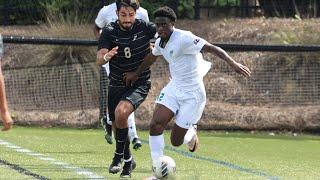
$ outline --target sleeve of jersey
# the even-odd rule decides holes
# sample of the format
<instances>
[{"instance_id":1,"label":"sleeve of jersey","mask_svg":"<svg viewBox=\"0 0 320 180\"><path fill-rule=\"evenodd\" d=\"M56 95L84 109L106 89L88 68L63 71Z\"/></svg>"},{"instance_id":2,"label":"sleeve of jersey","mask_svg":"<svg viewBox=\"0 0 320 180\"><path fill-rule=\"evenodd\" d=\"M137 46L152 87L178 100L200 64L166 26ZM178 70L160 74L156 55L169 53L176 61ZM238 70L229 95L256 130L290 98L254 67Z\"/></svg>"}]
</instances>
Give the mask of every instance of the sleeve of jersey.
<instances>
[{"instance_id":1,"label":"sleeve of jersey","mask_svg":"<svg viewBox=\"0 0 320 180\"><path fill-rule=\"evenodd\" d=\"M95 24L100 28L102 29L102 28L106 26L106 22L105 22L103 17L105 16L104 9L102 8L99 12L95 20Z\"/></svg>"},{"instance_id":2,"label":"sleeve of jersey","mask_svg":"<svg viewBox=\"0 0 320 180\"><path fill-rule=\"evenodd\" d=\"M144 13L143 19L145 22L149 22L148 12L147 11L144 11L143 15Z\"/></svg>"},{"instance_id":3,"label":"sleeve of jersey","mask_svg":"<svg viewBox=\"0 0 320 180\"><path fill-rule=\"evenodd\" d=\"M155 45L153 49L152 48L152 53L154 56L158 56L162 55L160 50L159 43L160 38L156 40L158 41L155 42Z\"/></svg>"},{"instance_id":4,"label":"sleeve of jersey","mask_svg":"<svg viewBox=\"0 0 320 180\"><path fill-rule=\"evenodd\" d=\"M207 43L207 41L195 35L190 32L190 33L182 37L181 42L181 48L182 54L198 54L206 43Z\"/></svg>"},{"instance_id":5,"label":"sleeve of jersey","mask_svg":"<svg viewBox=\"0 0 320 180\"><path fill-rule=\"evenodd\" d=\"M98 50L99 50L103 48L110 49L111 47L111 38L110 33L107 28L104 28L98 41Z\"/></svg>"}]
</instances>

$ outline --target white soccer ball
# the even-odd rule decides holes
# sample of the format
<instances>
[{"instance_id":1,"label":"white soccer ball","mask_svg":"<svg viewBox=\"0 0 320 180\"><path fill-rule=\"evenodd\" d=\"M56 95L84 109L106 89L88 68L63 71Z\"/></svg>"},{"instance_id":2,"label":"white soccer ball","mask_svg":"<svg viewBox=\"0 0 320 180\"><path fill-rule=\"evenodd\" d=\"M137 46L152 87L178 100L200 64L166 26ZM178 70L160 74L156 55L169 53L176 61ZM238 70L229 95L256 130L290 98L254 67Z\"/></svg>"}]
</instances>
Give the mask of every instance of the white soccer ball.
<instances>
[{"instance_id":1,"label":"white soccer ball","mask_svg":"<svg viewBox=\"0 0 320 180\"><path fill-rule=\"evenodd\" d=\"M152 168L154 176L159 179L175 179L176 170L176 166L175 162L171 157L167 156L164 156L153 162L153 166Z\"/></svg>"}]
</instances>

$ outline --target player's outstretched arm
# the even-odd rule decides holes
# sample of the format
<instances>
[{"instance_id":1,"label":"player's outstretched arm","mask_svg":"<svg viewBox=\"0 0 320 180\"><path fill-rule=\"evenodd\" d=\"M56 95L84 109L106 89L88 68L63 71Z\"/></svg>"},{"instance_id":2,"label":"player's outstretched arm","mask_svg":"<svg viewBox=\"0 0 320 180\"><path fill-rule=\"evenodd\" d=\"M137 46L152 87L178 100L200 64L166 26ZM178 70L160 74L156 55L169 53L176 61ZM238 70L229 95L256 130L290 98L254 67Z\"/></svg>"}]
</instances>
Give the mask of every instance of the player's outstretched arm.
<instances>
[{"instance_id":1,"label":"player's outstretched arm","mask_svg":"<svg viewBox=\"0 0 320 180\"><path fill-rule=\"evenodd\" d=\"M137 69L137 70L132 72L128 72L124 73L124 79L126 82L126 86L132 86L134 82L138 79L139 75L149 68L156 60L157 58L157 56L155 56L151 53L149 53L144 59L143 61Z\"/></svg>"},{"instance_id":2,"label":"player's outstretched arm","mask_svg":"<svg viewBox=\"0 0 320 180\"><path fill-rule=\"evenodd\" d=\"M104 48L100 49L97 53L97 58L96 63L99 67L100 66L107 63L113 56L117 54L118 46L115 47L109 51L108 49Z\"/></svg>"},{"instance_id":3,"label":"player's outstretched arm","mask_svg":"<svg viewBox=\"0 0 320 180\"><path fill-rule=\"evenodd\" d=\"M211 53L216 55L227 62L236 72L246 77L249 77L251 74L251 72L249 68L237 62L231 57L221 48L217 46L207 43L207 44L203 46L202 51Z\"/></svg>"}]
</instances>

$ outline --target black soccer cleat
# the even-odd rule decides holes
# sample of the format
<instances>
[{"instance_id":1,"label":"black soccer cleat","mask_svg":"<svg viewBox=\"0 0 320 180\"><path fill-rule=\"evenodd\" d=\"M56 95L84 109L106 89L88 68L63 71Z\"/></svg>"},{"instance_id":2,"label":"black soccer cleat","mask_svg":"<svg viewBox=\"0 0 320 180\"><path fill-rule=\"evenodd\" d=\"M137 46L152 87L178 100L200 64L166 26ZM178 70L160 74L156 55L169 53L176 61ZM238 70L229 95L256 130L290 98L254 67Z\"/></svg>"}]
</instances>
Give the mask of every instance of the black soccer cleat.
<instances>
[{"instance_id":1,"label":"black soccer cleat","mask_svg":"<svg viewBox=\"0 0 320 180\"><path fill-rule=\"evenodd\" d=\"M119 157L115 155L115 157L114 157L112 162L110 166L109 167L109 173L115 174L121 171L121 158L119 158Z\"/></svg>"},{"instance_id":2,"label":"black soccer cleat","mask_svg":"<svg viewBox=\"0 0 320 180\"><path fill-rule=\"evenodd\" d=\"M130 162L125 162L124 167L123 165L123 169L120 175L121 180L122 179L131 178L131 173L133 169L132 170L133 166L133 161L128 161Z\"/></svg>"},{"instance_id":3,"label":"black soccer cleat","mask_svg":"<svg viewBox=\"0 0 320 180\"><path fill-rule=\"evenodd\" d=\"M133 149L137 150L141 148L142 147L142 143L139 138L134 138L132 142L133 148Z\"/></svg>"}]
</instances>

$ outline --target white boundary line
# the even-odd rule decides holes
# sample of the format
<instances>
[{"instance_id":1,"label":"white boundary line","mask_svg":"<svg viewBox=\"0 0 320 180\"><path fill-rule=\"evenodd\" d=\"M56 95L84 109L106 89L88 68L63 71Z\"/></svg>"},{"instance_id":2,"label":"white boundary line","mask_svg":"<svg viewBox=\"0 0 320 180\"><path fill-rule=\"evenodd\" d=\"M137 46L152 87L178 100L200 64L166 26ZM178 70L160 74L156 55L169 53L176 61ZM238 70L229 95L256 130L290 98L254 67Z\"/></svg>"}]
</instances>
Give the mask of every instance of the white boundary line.
<instances>
[{"instance_id":1,"label":"white boundary line","mask_svg":"<svg viewBox=\"0 0 320 180\"><path fill-rule=\"evenodd\" d=\"M59 161L46 155L39 153L32 152L31 150L25 149L21 147L0 139L0 145L10 148L14 150L19 153L25 154L31 156L36 157L41 160L49 162L51 164L59 166L65 169L71 170L77 174L80 175L85 176L89 179L105 179L105 177L97 175L94 173L86 169L74 166L69 164L65 162Z\"/></svg>"}]
</instances>

